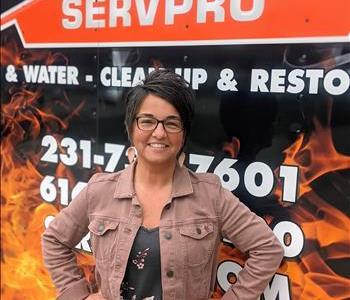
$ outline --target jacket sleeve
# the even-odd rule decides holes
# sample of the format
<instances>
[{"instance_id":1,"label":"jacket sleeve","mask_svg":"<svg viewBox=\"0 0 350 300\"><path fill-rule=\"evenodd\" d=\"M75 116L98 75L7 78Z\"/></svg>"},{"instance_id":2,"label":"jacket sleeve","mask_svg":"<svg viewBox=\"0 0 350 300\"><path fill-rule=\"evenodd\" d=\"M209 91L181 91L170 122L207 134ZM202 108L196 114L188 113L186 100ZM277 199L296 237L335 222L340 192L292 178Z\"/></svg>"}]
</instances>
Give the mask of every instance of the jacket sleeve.
<instances>
[{"instance_id":1,"label":"jacket sleeve","mask_svg":"<svg viewBox=\"0 0 350 300\"><path fill-rule=\"evenodd\" d=\"M261 295L278 268L285 252L278 240L264 220L252 212L229 191L221 188L218 206L218 212L221 218L221 230L223 237L228 239L242 252L248 253L248 258L244 267L239 274L236 282L224 295L222 299L227 300L231 299L248 300L256 300Z\"/></svg>"},{"instance_id":2,"label":"jacket sleeve","mask_svg":"<svg viewBox=\"0 0 350 300\"><path fill-rule=\"evenodd\" d=\"M42 250L44 263L49 272L59 294L57 299L64 300L77 300L84 299L90 294L88 283L82 271L78 266L76 256L74 252L74 248L88 232L88 201L87 197L88 185L73 200L68 207L64 208L54 219L42 235Z\"/></svg>"}]
</instances>

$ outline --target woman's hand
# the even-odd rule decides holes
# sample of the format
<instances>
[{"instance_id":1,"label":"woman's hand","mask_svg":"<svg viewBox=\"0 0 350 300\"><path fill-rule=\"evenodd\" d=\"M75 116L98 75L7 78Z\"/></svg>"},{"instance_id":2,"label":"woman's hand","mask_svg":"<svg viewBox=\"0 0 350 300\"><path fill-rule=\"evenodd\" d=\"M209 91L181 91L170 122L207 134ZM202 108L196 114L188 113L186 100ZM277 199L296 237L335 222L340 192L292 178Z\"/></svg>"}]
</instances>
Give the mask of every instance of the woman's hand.
<instances>
[{"instance_id":1,"label":"woman's hand","mask_svg":"<svg viewBox=\"0 0 350 300\"><path fill-rule=\"evenodd\" d=\"M98 293L91 294L86 298L84 299L87 300L106 300L99 291Z\"/></svg>"}]
</instances>

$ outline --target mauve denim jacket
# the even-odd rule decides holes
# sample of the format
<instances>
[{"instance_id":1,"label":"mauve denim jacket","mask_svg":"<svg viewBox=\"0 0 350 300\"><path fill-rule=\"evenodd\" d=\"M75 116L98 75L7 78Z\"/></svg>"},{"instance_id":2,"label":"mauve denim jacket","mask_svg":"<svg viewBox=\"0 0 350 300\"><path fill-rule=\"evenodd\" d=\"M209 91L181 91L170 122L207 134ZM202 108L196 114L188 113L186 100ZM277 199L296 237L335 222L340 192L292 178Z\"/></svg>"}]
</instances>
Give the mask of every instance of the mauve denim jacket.
<instances>
[{"instance_id":1,"label":"mauve denim jacket","mask_svg":"<svg viewBox=\"0 0 350 300\"><path fill-rule=\"evenodd\" d=\"M171 197L164 203L159 226L163 299L189 300L208 299L214 287L216 276L218 247L221 239L226 238L242 251L248 253L249 257L235 284L226 293L222 299L256 300L263 291L279 265L283 256L283 248L264 220L254 214L229 191L223 188L217 176L212 174L198 174L178 165L175 170ZM142 207L137 198L133 185L134 163L124 170L111 174L99 173L94 175L79 195L64 209L53 220L42 236L43 255L45 264L59 293L58 299L77 300L86 298L90 292L89 285L82 272L78 267L73 249L90 230L93 254L96 262L95 275L98 287L105 299L120 299L120 286L123 279L132 245L137 232L142 223Z\"/></svg>"}]
</instances>

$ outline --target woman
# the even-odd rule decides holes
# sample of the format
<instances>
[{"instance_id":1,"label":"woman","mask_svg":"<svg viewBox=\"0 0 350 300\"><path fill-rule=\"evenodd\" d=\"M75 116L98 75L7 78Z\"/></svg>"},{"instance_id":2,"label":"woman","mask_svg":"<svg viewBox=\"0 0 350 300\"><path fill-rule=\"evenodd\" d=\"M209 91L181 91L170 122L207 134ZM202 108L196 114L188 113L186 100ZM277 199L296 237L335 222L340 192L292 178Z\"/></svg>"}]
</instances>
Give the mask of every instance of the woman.
<instances>
[{"instance_id":1,"label":"woman","mask_svg":"<svg viewBox=\"0 0 350 300\"><path fill-rule=\"evenodd\" d=\"M193 93L182 77L168 70L158 70L153 72L139 85L131 89L126 98L126 111L125 122L132 148L134 161L125 170L112 174L95 174L86 187L52 222L43 235L43 254L46 265L59 292L59 299L192 299L208 299L214 287L216 275L218 247L222 238L229 238L241 251L248 252L249 257L235 284L226 293L222 299L258 299L279 265L283 255L282 247L264 221L251 212L229 191L223 189L217 176L210 174L196 174L179 165L178 161L189 133L193 112ZM96 278L100 293L92 294L88 284L79 268L72 249L89 230L91 234L91 242L96 264Z\"/></svg>"}]
</instances>

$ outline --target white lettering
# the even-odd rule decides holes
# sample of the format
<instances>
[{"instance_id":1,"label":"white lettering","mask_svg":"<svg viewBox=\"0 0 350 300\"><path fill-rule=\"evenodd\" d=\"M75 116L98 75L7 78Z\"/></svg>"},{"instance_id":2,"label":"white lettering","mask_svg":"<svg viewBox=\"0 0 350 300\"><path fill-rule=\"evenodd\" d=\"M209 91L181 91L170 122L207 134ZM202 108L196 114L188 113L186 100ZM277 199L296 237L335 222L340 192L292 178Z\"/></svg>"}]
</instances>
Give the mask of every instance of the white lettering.
<instances>
[{"instance_id":1,"label":"white lettering","mask_svg":"<svg viewBox=\"0 0 350 300\"><path fill-rule=\"evenodd\" d=\"M239 273L242 269L242 268L238 263L231 261L227 261L220 263L220 264L217 270L217 281L221 289L225 291L225 292L231 287L231 283L228 280L228 274L232 274L237 278Z\"/></svg>"},{"instance_id":2,"label":"white lettering","mask_svg":"<svg viewBox=\"0 0 350 300\"><path fill-rule=\"evenodd\" d=\"M291 299L290 295L289 284L288 276L283 275L279 274L275 274L271 283L265 289L263 293L264 297L264 300L273 300L278 299L289 300Z\"/></svg>"},{"instance_id":3,"label":"white lettering","mask_svg":"<svg viewBox=\"0 0 350 300\"><path fill-rule=\"evenodd\" d=\"M129 67L123 67L122 70L122 81L121 83L123 87L131 87L131 75L132 69Z\"/></svg>"},{"instance_id":4,"label":"white lettering","mask_svg":"<svg viewBox=\"0 0 350 300\"><path fill-rule=\"evenodd\" d=\"M23 71L26 83L35 83L58 84L62 84L79 85L78 78L77 80L78 74L78 69L73 66L58 66L50 65L52 66L40 65L23 65Z\"/></svg>"},{"instance_id":5,"label":"white lettering","mask_svg":"<svg viewBox=\"0 0 350 300\"><path fill-rule=\"evenodd\" d=\"M192 81L191 80L191 69L189 68L175 68L175 73L181 76L188 82Z\"/></svg>"},{"instance_id":6,"label":"white lettering","mask_svg":"<svg viewBox=\"0 0 350 300\"><path fill-rule=\"evenodd\" d=\"M69 29L75 29L79 28L82 24L83 16L81 10L77 8L73 8L71 7L72 5L77 6L81 5L81 0L63 0L62 3L62 10L64 15L69 17L71 18L63 18L62 20L62 24L64 28Z\"/></svg>"},{"instance_id":7,"label":"white lettering","mask_svg":"<svg viewBox=\"0 0 350 300\"><path fill-rule=\"evenodd\" d=\"M141 67L137 67L139 68L136 68L132 84L132 86L136 86L138 84L143 80L145 79L145 73L143 68Z\"/></svg>"},{"instance_id":8,"label":"white lettering","mask_svg":"<svg viewBox=\"0 0 350 300\"><path fill-rule=\"evenodd\" d=\"M302 78L305 72L304 70L300 69L296 69L294 70L293 70L289 73L288 78L289 83L290 83L287 88L287 92L295 94L301 93L304 89L305 88L305 84Z\"/></svg>"},{"instance_id":9,"label":"white lettering","mask_svg":"<svg viewBox=\"0 0 350 300\"><path fill-rule=\"evenodd\" d=\"M217 0L210 2L206 0L198 0L197 7L197 22L200 23L206 23L207 12L212 11L210 12L214 12L214 18L215 22L223 22L225 17L225 11L222 5L224 2L224 0Z\"/></svg>"},{"instance_id":10,"label":"white lettering","mask_svg":"<svg viewBox=\"0 0 350 300\"><path fill-rule=\"evenodd\" d=\"M303 249L304 245L304 236L302 231L300 227L296 224L290 221L284 221L277 223L273 230L274 233L284 248L285 253L285 257L291 258L295 257L299 255Z\"/></svg>"},{"instance_id":11,"label":"white lettering","mask_svg":"<svg viewBox=\"0 0 350 300\"><path fill-rule=\"evenodd\" d=\"M285 86L284 88L286 71L285 69L273 69L271 72L271 81L270 92L275 93L284 93L285 91Z\"/></svg>"},{"instance_id":12,"label":"white lettering","mask_svg":"<svg viewBox=\"0 0 350 300\"><path fill-rule=\"evenodd\" d=\"M111 86L111 68L109 67L105 67L101 70L100 75L100 80L102 84L102 85L107 87Z\"/></svg>"},{"instance_id":13,"label":"white lettering","mask_svg":"<svg viewBox=\"0 0 350 300\"><path fill-rule=\"evenodd\" d=\"M336 70L332 70L327 73L324 79L324 87L327 92L332 95L340 95L344 93L349 89L350 85L350 79L349 75L346 71L339 69L334 69ZM334 85L335 80L339 81L339 85Z\"/></svg>"},{"instance_id":14,"label":"white lettering","mask_svg":"<svg viewBox=\"0 0 350 300\"><path fill-rule=\"evenodd\" d=\"M91 237L90 238L90 233L89 231L75 247L77 249L83 250L88 252L92 252L89 244L89 241Z\"/></svg>"},{"instance_id":15,"label":"white lettering","mask_svg":"<svg viewBox=\"0 0 350 300\"><path fill-rule=\"evenodd\" d=\"M268 284L263 293L263 297L258 297L258 299L270 300L281 299L286 300L290 300L289 281L287 276L279 274L275 274L270 284ZM233 261L224 261L219 264L217 271L217 281L221 289L225 292L230 289L232 285L229 280L230 275L238 278L240 272L242 268L239 264Z\"/></svg>"},{"instance_id":16,"label":"white lettering","mask_svg":"<svg viewBox=\"0 0 350 300\"><path fill-rule=\"evenodd\" d=\"M274 182L274 177L273 173L271 169L267 164L260 162L254 162L249 164L245 171L244 176L245 187L251 195L258 197L264 197L268 195L273 190ZM260 175L261 181L259 185L256 182L256 178L259 173Z\"/></svg>"},{"instance_id":17,"label":"white lettering","mask_svg":"<svg viewBox=\"0 0 350 300\"><path fill-rule=\"evenodd\" d=\"M67 84L72 85L79 85L78 78L77 80L78 74L79 72L77 68L73 66L68 66L67 69Z\"/></svg>"},{"instance_id":18,"label":"white lettering","mask_svg":"<svg viewBox=\"0 0 350 300\"><path fill-rule=\"evenodd\" d=\"M324 70L318 69L307 69L306 72L305 76L309 78L310 78L309 87L309 93L312 94L316 94L318 93L318 89L319 79L323 77L324 75Z\"/></svg>"},{"instance_id":19,"label":"white lettering","mask_svg":"<svg viewBox=\"0 0 350 300\"><path fill-rule=\"evenodd\" d=\"M36 65L37 66L29 65L23 65L23 70L25 78L25 81L28 83L37 82L38 75L40 66Z\"/></svg>"},{"instance_id":20,"label":"white lettering","mask_svg":"<svg viewBox=\"0 0 350 300\"><path fill-rule=\"evenodd\" d=\"M149 4L148 10L146 10L144 0L136 0L136 7L139 19L140 25L142 26L153 25L155 16L159 2L159 0L151 0Z\"/></svg>"},{"instance_id":21,"label":"white lettering","mask_svg":"<svg viewBox=\"0 0 350 300\"><path fill-rule=\"evenodd\" d=\"M165 14L165 24L174 24L174 19L175 15L184 14L190 11L190 10L192 6L192 0L183 0L183 3L180 5L175 5L176 0L166 0L165 9L166 9Z\"/></svg>"},{"instance_id":22,"label":"white lettering","mask_svg":"<svg viewBox=\"0 0 350 300\"><path fill-rule=\"evenodd\" d=\"M201 68L194 68L192 74L192 88L195 90L197 90L199 86L199 84L202 84L206 82L208 76L206 70Z\"/></svg>"},{"instance_id":23,"label":"white lettering","mask_svg":"<svg viewBox=\"0 0 350 300\"><path fill-rule=\"evenodd\" d=\"M110 1L110 15L109 26L112 27L116 27L117 25L117 18L122 18L122 22L123 26L131 26L131 16L129 11L131 7L131 0L125 0L123 1L122 2L123 6L119 8L118 6L117 8L117 4L121 2L121 1L117 1L113 0L114 1Z\"/></svg>"},{"instance_id":24,"label":"white lettering","mask_svg":"<svg viewBox=\"0 0 350 300\"><path fill-rule=\"evenodd\" d=\"M119 26L128 27L136 25L145 26L150 26L154 25L156 17L164 16L164 25L171 25L175 23L175 16L190 14L191 9L196 9L195 22L200 24L208 22L208 15L210 14L214 17L209 19L217 23L234 20L240 22L253 21L257 19L262 15L264 8L265 0L252 0L252 7L248 10L242 10L242 0L227 0L230 4L224 5L226 0L167 0L163 1L155 0L137 0L133 1L129 0L88 0L84 1L80 0L62 0L62 24L64 29L77 29L83 26L86 28L102 28L109 27L111 28ZM157 11L164 7L164 12ZM132 9L132 4L135 4L135 9ZM226 12L229 8L230 12Z\"/></svg>"},{"instance_id":25,"label":"white lettering","mask_svg":"<svg viewBox=\"0 0 350 300\"><path fill-rule=\"evenodd\" d=\"M253 92L269 92L269 90L266 84L267 83L269 79L269 75L267 71L263 69L252 69L251 78L251 85L250 90Z\"/></svg>"},{"instance_id":26,"label":"white lettering","mask_svg":"<svg viewBox=\"0 0 350 300\"><path fill-rule=\"evenodd\" d=\"M253 0L252 8L251 9L247 11L243 11L241 8L241 4L242 0L231 0L230 10L231 16L234 20L239 21L252 21L258 19L262 14L264 10L264 5L265 0Z\"/></svg>"},{"instance_id":27,"label":"white lettering","mask_svg":"<svg viewBox=\"0 0 350 300\"><path fill-rule=\"evenodd\" d=\"M205 69L199 68L192 68L194 69L188 68L175 68L174 72L179 75L184 77L183 78L188 82L192 84L191 85L194 90L198 90L200 84L202 84L206 82L208 77L207 72Z\"/></svg>"},{"instance_id":28,"label":"white lettering","mask_svg":"<svg viewBox=\"0 0 350 300\"><path fill-rule=\"evenodd\" d=\"M97 19L99 20L94 19L95 14L96 15L101 15L105 14L105 8L101 6L97 7L93 4L100 2L104 2L104 0L86 0L86 28L92 28L105 27L105 20L103 19Z\"/></svg>"},{"instance_id":29,"label":"white lettering","mask_svg":"<svg viewBox=\"0 0 350 300\"><path fill-rule=\"evenodd\" d=\"M45 66L40 66L40 71L38 76L37 83L50 83L50 79L48 73L47 67Z\"/></svg>"},{"instance_id":30,"label":"white lettering","mask_svg":"<svg viewBox=\"0 0 350 300\"><path fill-rule=\"evenodd\" d=\"M66 82L66 77L65 66L58 66L57 71L57 83L60 84L65 84Z\"/></svg>"},{"instance_id":31,"label":"white lettering","mask_svg":"<svg viewBox=\"0 0 350 300\"><path fill-rule=\"evenodd\" d=\"M116 67L112 67L111 70L111 86L118 87L122 86L121 85L121 81L122 80L118 79L118 68Z\"/></svg>"},{"instance_id":32,"label":"white lettering","mask_svg":"<svg viewBox=\"0 0 350 300\"><path fill-rule=\"evenodd\" d=\"M49 224L53 221L55 217L50 215L46 217L44 221L44 224L45 228L48 228Z\"/></svg>"},{"instance_id":33,"label":"white lettering","mask_svg":"<svg viewBox=\"0 0 350 300\"><path fill-rule=\"evenodd\" d=\"M51 65L47 67L50 78L49 82L52 84L55 84L55 75L57 72L57 66Z\"/></svg>"},{"instance_id":34,"label":"white lettering","mask_svg":"<svg viewBox=\"0 0 350 300\"><path fill-rule=\"evenodd\" d=\"M263 69L252 69L250 91L253 92L287 93L297 94L303 92L304 90L310 94L319 94L323 89L328 93L332 95L340 95L346 93L350 86L350 76L345 70L337 69L331 70L326 75L323 69L295 69L290 71L287 76L287 71L284 69L273 69L269 72Z\"/></svg>"},{"instance_id":35,"label":"white lettering","mask_svg":"<svg viewBox=\"0 0 350 300\"><path fill-rule=\"evenodd\" d=\"M100 73L100 80L103 86L111 87L109 86L118 87L129 87L134 86L140 83L145 77L145 69L141 67L137 67L134 72L131 67L124 67L120 68L116 67L103 67ZM155 69L153 68L148 68L148 74Z\"/></svg>"}]
</instances>

